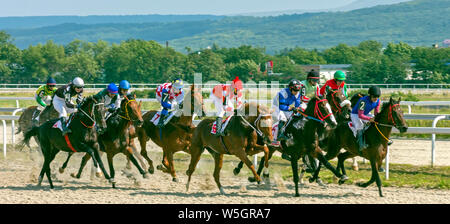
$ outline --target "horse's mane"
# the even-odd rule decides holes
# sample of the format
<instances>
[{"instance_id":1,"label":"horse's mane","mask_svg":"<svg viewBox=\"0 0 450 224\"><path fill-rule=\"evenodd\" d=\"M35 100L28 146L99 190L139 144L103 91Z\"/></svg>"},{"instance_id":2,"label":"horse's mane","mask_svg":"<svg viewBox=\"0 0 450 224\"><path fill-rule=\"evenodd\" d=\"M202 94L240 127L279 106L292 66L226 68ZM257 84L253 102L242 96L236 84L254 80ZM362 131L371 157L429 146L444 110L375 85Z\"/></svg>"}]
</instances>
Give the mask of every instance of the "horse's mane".
<instances>
[{"instance_id":1,"label":"horse's mane","mask_svg":"<svg viewBox=\"0 0 450 224\"><path fill-rule=\"evenodd\" d=\"M379 112L375 117L375 120L378 121L379 121L379 118L380 120L383 113L384 115L384 111L386 111L388 106L392 105L392 102L394 102L395 103L393 100L391 103L391 101L387 101L389 102L385 102L383 103Z\"/></svg>"}]
</instances>

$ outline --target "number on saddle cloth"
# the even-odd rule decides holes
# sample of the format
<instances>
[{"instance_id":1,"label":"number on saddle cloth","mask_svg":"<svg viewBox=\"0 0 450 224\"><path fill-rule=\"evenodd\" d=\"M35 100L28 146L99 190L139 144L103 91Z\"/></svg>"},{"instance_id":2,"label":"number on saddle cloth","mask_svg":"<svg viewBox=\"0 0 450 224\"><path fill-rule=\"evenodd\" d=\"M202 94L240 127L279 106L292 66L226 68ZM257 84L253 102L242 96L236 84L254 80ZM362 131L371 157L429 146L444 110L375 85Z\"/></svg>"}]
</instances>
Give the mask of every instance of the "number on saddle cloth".
<instances>
[{"instance_id":1,"label":"number on saddle cloth","mask_svg":"<svg viewBox=\"0 0 450 224\"><path fill-rule=\"evenodd\" d=\"M226 128L228 124L231 119L232 115L228 116L225 120L222 120L222 126L221 130L223 134ZM216 134L217 130L217 126L216 121L214 121L211 129L211 134Z\"/></svg>"}]
</instances>

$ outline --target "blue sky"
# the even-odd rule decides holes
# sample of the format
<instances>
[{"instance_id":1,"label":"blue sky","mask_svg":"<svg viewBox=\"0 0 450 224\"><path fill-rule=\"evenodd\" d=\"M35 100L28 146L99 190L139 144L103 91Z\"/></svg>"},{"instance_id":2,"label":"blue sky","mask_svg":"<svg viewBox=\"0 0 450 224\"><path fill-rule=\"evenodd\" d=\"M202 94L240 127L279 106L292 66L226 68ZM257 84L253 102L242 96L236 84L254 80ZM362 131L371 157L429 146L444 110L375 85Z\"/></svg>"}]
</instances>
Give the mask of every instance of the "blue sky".
<instances>
[{"instance_id":1,"label":"blue sky","mask_svg":"<svg viewBox=\"0 0 450 224\"><path fill-rule=\"evenodd\" d=\"M274 11L298 9L325 9L343 6L356 0L255 0L0 0L0 17L15 16L34 16L57 15L119 15L142 14L208 14L223 15L240 13L257 12Z\"/></svg>"}]
</instances>

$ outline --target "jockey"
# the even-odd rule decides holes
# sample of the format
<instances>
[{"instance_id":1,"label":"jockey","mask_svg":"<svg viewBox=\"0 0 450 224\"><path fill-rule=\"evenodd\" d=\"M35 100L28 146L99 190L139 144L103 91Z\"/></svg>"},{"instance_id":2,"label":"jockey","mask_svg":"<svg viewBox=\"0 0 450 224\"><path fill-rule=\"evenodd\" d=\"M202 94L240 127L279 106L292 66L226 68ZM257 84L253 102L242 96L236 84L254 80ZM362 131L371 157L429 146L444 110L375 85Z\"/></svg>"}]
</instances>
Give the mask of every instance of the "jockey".
<instances>
[{"instance_id":1,"label":"jockey","mask_svg":"<svg viewBox=\"0 0 450 224\"><path fill-rule=\"evenodd\" d=\"M58 88L55 93L53 100L53 105L55 109L59 114L59 118L61 119L61 123L63 131L62 132L63 136L72 131L66 126L66 121L68 113L73 113L77 111L76 105L73 104L72 99L73 96L77 95L76 103L79 104L82 102L82 95L84 86L84 82L80 77L76 77L72 82L68 84Z\"/></svg>"},{"instance_id":2,"label":"jockey","mask_svg":"<svg viewBox=\"0 0 450 224\"><path fill-rule=\"evenodd\" d=\"M353 108L351 115L351 119L355 129L356 129L356 133L357 141L359 145L359 151L361 155L362 150L367 147L363 140L364 125L368 122L375 122L374 117L375 115L379 113L380 107L380 100L379 98L381 94L381 89L377 86L371 86L368 91L369 95L361 98L359 100ZM370 114L369 113L374 110L374 115Z\"/></svg>"},{"instance_id":3,"label":"jockey","mask_svg":"<svg viewBox=\"0 0 450 224\"><path fill-rule=\"evenodd\" d=\"M55 93L56 89L55 90L56 82L52 77L49 77L47 81L46 85L42 85L37 89L35 97L37 104L38 102L37 109L33 115L33 120L32 118L33 125L38 125L39 121L39 116L41 112L45 109L45 107L50 105L52 100L52 98Z\"/></svg>"},{"instance_id":4,"label":"jockey","mask_svg":"<svg viewBox=\"0 0 450 224\"><path fill-rule=\"evenodd\" d=\"M327 95L330 90L334 90L333 91L340 89L343 89L343 92L346 98L348 97L347 92L347 86L345 83L346 78L346 74L342 71L339 70L334 73L334 79L329 80L321 87L320 91L320 95L325 96Z\"/></svg>"},{"instance_id":5,"label":"jockey","mask_svg":"<svg viewBox=\"0 0 450 224\"><path fill-rule=\"evenodd\" d=\"M178 78L173 80L173 81L169 83L165 83L159 86L156 91L156 98L161 104L163 108L161 112L161 116L160 118L157 126L161 128L162 127L164 126L164 121L166 117L168 114L168 110L177 108L177 106L181 107L184 99L184 93L183 88L184 84L182 80Z\"/></svg>"},{"instance_id":6,"label":"jockey","mask_svg":"<svg viewBox=\"0 0 450 224\"><path fill-rule=\"evenodd\" d=\"M243 84L239 77L235 77L231 84L224 84L226 85L221 84L214 86L210 94L210 97L214 104L216 112L216 132L215 136L224 136L221 130L222 128L222 124L223 116L228 112L233 112L235 108L237 109L243 106L242 95Z\"/></svg>"},{"instance_id":7,"label":"jockey","mask_svg":"<svg viewBox=\"0 0 450 224\"><path fill-rule=\"evenodd\" d=\"M277 94L273 100L273 104L275 115L279 121L278 128L278 135L274 137L278 140L273 140L276 142L287 139L284 135L284 131L285 125L288 120L292 115L294 110L299 109L301 104L301 92L300 94L301 85L300 81L294 79L289 82L288 88L283 89Z\"/></svg>"},{"instance_id":8,"label":"jockey","mask_svg":"<svg viewBox=\"0 0 450 224\"><path fill-rule=\"evenodd\" d=\"M320 79L320 73L312 69L308 74L307 76L307 80L300 82L301 86L301 91L300 89L301 97L301 104L300 106L303 112L304 112L308 103L311 98L315 96L319 96L319 91L320 89L318 84Z\"/></svg>"},{"instance_id":9,"label":"jockey","mask_svg":"<svg viewBox=\"0 0 450 224\"><path fill-rule=\"evenodd\" d=\"M126 80L122 80L121 82L120 80L119 87L119 96L122 98L127 95L128 95L128 92L130 88L131 87L129 82Z\"/></svg>"},{"instance_id":10,"label":"jockey","mask_svg":"<svg viewBox=\"0 0 450 224\"><path fill-rule=\"evenodd\" d=\"M105 108L107 108L107 112L106 117L113 113L118 109L120 108L120 104L119 89L114 83L110 83L107 87L96 94L97 97L103 99L103 102L105 102Z\"/></svg>"}]
</instances>

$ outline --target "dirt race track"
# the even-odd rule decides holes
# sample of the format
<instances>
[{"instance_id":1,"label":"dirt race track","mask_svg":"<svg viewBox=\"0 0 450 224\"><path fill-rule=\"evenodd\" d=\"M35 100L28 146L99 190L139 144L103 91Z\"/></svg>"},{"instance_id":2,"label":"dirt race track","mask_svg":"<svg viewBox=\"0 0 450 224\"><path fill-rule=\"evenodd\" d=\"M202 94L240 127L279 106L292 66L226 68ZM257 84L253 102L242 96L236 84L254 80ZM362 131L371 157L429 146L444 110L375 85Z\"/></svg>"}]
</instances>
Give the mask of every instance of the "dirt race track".
<instances>
[{"instance_id":1,"label":"dirt race track","mask_svg":"<svg viewBox=\"0 0 450 224\"><path fill-rule=\"evenodd\" d=\"M365 189L352 185L344 185L330 184L326 188L306 182L300 189L300 198L293 197L294 191L291 179L283 181L280 175L272 172L270 181L259 185L247 181L247 171L235 176L229 172L221 171L221 180L227 195L220 195L212 177L212 169L203 158L193 176L189 192L186 192L185 186L187 179L185 172L189 159L183 159L175 161L176 169L180 182L174 183L169 175L157 170L148 179L144 179L139 175L134 167L129 171L125 169L125 158L122 154L115 157L117 189L113 189L106 180L99 178L90 179L90 161L81 179L75 179L69 176L78 169L82 154L75 154L64 174L56 173L65 158L66 153L59 153L52 165L52 172L57 176L54 180L55 189L51 190L45 177L41 187L37 186L37 178L42 160L37 152L32 153L9 151L6 160L1 155L0 164L0 203L12 204L19 203L61 203L65 204L90 203L115 203L119 204L136 203L174 203L181 204L204 203L222 204L235 203L247 203L251 204L266 203L304 203L308 204L325 203L337 204L358 203L380 203L384 204L401 203L439 203L450 204L450 190L383 187L384 198L380 198L375 184ZM430 142L422 140L397 140L391 148L391 162L396 163L404 163L418 165L428 165L430 160ZM437 165L450 165L450 142L444 141L437 143ZM159 149L148 143L152 148L150 155L156 165L160 164L161 154ZM237 164L224 161L224 167ZM136 177L127 177L132 172ZM107 162L104 155L103 161Z\"/></svg>"}]
</instances>

